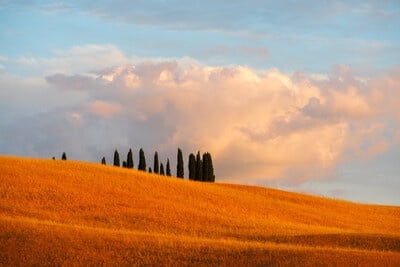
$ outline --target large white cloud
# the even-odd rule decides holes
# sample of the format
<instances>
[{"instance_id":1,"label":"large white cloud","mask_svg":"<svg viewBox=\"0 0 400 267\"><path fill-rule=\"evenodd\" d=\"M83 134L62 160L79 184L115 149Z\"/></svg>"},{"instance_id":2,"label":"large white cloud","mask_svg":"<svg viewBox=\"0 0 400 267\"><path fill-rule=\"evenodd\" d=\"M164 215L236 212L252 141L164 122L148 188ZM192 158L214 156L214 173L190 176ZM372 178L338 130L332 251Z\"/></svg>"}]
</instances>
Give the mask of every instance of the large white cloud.
<instances>
[{"instance_id":1,"label":"large white cloud","mask_svg":"<svg viewBox=\"0 0 400 267\"><path fill-rule=\"evenodd\" d=\"M42 73L47 76L27 79L3 73L0 78L3 88L2 94L14 105L14 109L22 109L27 102L14 97L30 92L29 86L36 84L34 92L31 102L45 106L48 100L61 105L51 104L40 113L31 112L28 118L23 116L6 126L2 125L0 148L3 153L50 157L65 150L73 158L94 161L111 154L116 147L122 152L132 146L135 150L143 146L148 153L158 150L161 156L168 157L174 162L177 146L182 147L185 153L209 150L214 158L217 175L224 180L259 184L267 180L283 180L289 183L303 182L309 179L330 177L331 171L341 162L355 158L371 158L399 142L400 114L397 101L400 97L400 76L397 69L378 79L368 80L356 79L348 67L339 66L326 76L303 73L286 74L278 70L257 70L241 66L219 67L203 65L190 59L172 60L147 60L126 64L129 60L114 46L86 46L58 52L52 59L39 59L45 63ZM76 101L63 102L67 96L73 96ZM18 85L18 92L13 92L12 85Z\"/></svg>"},{"instance_id":2,"label":"large white cloud","mask_svg":"<svg viewBox=\"0 0 400 267\"><path fill-rule=\"evenodd\" d=\"M352 157L371 157L386 150L396 139L398 128L389 124L388 120L399 119L398 110L391 99L398 89L398 80L395 75L368 82L355 79L347 68L339 68L323 79L315 79L308 75L299 73L288 75L276 70L259 71L240 66L226 67L214 67L178 61L148 61L140 63L110 68L98 72L98 76L81 78L77 75L55 75L47 77L48 81L60 88L75 90L76 79L91 97L85 105L75 107L74 113L86 120L79 127L94 127L93 120L111 125L116 133L115 139L121 139L126 146L133 140L150 149L157 149L171 156L178 145L188 152L199 150L209 150L215 158L217 172L222 177L235 182L245 178L257 183L266 179L284 179L290 182L299 182L314 178L328 177L337 164Z\"/></svg>"}]
</instances>

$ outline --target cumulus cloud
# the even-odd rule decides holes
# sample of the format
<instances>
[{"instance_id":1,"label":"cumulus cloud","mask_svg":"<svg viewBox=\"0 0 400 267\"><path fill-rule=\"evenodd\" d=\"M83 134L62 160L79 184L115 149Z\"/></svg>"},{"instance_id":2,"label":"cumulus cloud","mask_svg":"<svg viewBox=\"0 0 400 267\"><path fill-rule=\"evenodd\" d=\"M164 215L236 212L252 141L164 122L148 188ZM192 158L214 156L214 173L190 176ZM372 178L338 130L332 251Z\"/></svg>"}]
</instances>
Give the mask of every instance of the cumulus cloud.
<instances>
[{"instance_id":1,"label":"cumulus cloud","mask_svg":"<svg viewBox=\"0 0 400 267\"><path fill-rule=\"evenodd\" d=\"M108 102L99 100L95 100L97 101L92 102L87 105L87 110L91 113L107 119L112 118L113 116L121 111L121 106L118 104Z\"/></svg>"},{"instance_id":2,"label":"cumulus cloud","mask_svg":"<svg viewBox=\"0 0 400 267\"><path fill-rule=\"evenodd\" d=\"M68 75L59 73L47 76L46 81L53 90L63 92L68 88L77 94L85 95L80 102L53 111L51 115L42 114L40 126L33 127L37 134L45 129L50 146L37 141L30 144L31 153L50 154L62 144L71 148L70 154L88 160L96 160L116 148L126 149L131 146L141 146L151 151L157 150L173 161L178 145L186 152L210 151L214 157L216 171L219 178L226 181L259 184L266 181L277 180L289 183L300 183L311 179L329 177L339 162L355 158L370 158L384 151L398 141L400 116L395 99L399 99L400 77L397 70L381 78L367 81L355 78L350 69L340 65L323 78L303 73L285 74L278 70L256 70L242 66L220 67L207 66L188 60L156 61L148 60L140 63L103 68L86 76L85 72ZM20 122L14 130L23 133L32 131L22 131ZM9 139L13 134L13 127L7 130ZM7 149L4 142L2 148Z\"/></svg>"},{"instance_id":3,"label":"cumulus cloud","mask_svg":"<svg viewBox=\"0 0 400 267\"><path fill-rule=\"evenodd\" d=\"M71 75L69 76L59 73L51 75L50 75L45 78L47 82L65 90L86 90L93 87L94 81L89 77L81 75Z\"/></svg>"}]
</instances>

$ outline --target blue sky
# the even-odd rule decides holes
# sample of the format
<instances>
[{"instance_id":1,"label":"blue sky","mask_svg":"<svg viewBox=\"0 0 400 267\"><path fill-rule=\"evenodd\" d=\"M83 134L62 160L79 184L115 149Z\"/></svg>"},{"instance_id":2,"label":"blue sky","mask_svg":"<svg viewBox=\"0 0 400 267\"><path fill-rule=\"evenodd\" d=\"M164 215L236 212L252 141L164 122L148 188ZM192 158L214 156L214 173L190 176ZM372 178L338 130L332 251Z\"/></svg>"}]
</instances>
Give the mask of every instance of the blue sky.
<instances>
[{"instance_id":1,"label":"blue sky","mask_svg":"<svg viewBox=\"0 0 400 267\"><path fill-rule=\"evenodd\" d=\"M358 201L399 205L400 199L395 189L400 187L400 169L396 161L400 156L400 112L395 100L399 97L400 27L400 5L398 1L97 1L0 1L0 153L25 156L48 157L66 150L71 157L82 160L96 161L116 147L143 146L150 151L158 150L173 160L176 146L182 146L188 153L199 149L208 150L214 154L221 181L272 186ZM245 166L230 166L229 162L241 162L236 155L241 153L247 157ZM214 131L204 131L208 126Z\"/></svg>"},{"instance_id":2,"label":"blue sky","mask_svg":"<svg viewBox=\"0 0 400 267\"><path fill-rule=\"evenodd\" d=\"M3 1L1 11L1 38L3 54L13 57L24 55L50 56L53 50L66 49L72 46L88 44L115 44L127 54L144 57L189 57L201 59L210 64L238 64L251 66L257 68L271 68L275 67L289 71L301 70L317 72L328 71L332 65L345 63L355 68L362 74L374 74L395 66L399 56L399 5L397 1L281 1L245 1L232 4L225 1L217 1L189 3L185 1L117 1L113 2L101 1L95 5L87 1L70 2L54 1ZM269 56L262 58L237 51L247 47L255 50L263 48L269 52ZM228 48L224 55L216 55L216 51L220 51L222 47ZM15 43L16 39L23 39L25 42Z\"/></svg>"}]
</instances>

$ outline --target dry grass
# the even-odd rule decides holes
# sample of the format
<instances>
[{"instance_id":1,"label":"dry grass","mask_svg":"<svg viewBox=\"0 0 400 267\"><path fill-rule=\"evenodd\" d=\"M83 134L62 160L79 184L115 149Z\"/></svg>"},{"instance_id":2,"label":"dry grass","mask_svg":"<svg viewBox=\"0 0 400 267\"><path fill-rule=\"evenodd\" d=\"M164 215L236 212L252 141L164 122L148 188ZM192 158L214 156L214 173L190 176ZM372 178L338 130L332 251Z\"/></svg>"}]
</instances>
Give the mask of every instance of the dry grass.
<instances>
[{"instance_id":1,"label":"dry grass","mask_svg":"<svg viewBox=\"0 0 400 267\"><path fill-rule=\"evenodd\" d=\"M0 265L65 265L235 265L357 265L400 266L400 207L365 205L257 187L222 184L210 184L184 181L131 170L81 162L26 159L11 157L0 157Z\"/></svg>"}]
</instances>

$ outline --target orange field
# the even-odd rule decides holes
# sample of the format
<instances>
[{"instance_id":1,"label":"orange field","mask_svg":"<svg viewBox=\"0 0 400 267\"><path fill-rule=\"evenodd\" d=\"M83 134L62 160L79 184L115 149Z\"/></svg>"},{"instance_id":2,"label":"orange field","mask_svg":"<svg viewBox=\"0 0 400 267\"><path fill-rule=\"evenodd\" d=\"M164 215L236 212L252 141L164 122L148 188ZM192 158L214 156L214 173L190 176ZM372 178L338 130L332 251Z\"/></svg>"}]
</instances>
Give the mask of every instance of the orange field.
<instances>
[{"instance_id":1,"label":"orange field","mask_svg":"<svg viewBox=\"0 0 400 267\"><path fill-rule=\"evenodd\" d=\"M28 159L0 156L0 266L87 266L110 265L123 266L142 265L194 266L198 265L235 266L275 266L312 265L335 266L347 265L370 266L400 266L400 207L366 205L258 187L213 183L200 183L98 164L56 160Z\"/></svg>"}]
</instances>

